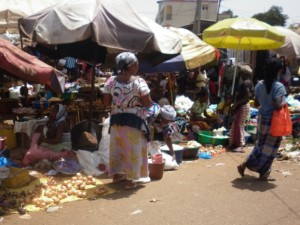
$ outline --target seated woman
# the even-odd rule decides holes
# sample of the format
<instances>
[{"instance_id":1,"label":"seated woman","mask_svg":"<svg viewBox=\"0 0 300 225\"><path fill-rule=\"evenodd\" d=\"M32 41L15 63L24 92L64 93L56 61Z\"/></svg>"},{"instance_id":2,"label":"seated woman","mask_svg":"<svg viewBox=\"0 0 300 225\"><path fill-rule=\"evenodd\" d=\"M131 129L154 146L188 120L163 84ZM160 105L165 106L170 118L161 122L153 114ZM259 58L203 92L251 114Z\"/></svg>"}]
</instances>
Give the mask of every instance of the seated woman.
<instances>
[{"instance_id":1,"label":"seated woman","mask_svg":"<svg viewBox=\"0 0 300 225\"><path fill-rule=\"evenodd\" d=\"M33 134L32 140L30 148L25 155L23 161L23 165L27 166L31 163L41 160L46 159L52 161L58 160L63 157L68 157L74 155L71 149L71 137L69 125L66 121L67 113L65 107L61 104L57 104L52 107L49 117L48 123L44 129L44 134L38 133Z\"/></svg>"},{"instance_id":2,"label":"seated woman","mask_svg":"<svg viewBox=\"0 0 300 225\"><path fill-rule=\"evenodd\" d=\"M200 130L211 130L215 128L217 128L218 124L221 122L219 117L215 115L209 115L207 112L208 106L209 108L209 103L208 99L209 99L208 91L206 87L202 87L198 93L196 95L196 99L190 110L191 114L190 115L190 126L198 126Z\"/></svg>"}]
</instances>

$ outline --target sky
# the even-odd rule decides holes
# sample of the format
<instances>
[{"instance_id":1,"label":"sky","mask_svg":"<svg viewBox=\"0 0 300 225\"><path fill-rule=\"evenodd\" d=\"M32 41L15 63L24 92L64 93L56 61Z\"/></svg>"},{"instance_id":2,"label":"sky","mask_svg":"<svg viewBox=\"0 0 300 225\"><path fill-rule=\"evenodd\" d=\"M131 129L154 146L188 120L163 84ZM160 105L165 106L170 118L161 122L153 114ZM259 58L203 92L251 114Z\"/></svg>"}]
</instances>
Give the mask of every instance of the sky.
<instances>
[{"instance_id":1,"label":"sky","mask_svg":"<svg viewBox=\"0 0 300 225\"><path fill-rule=\"evenodd\" d=\"M229 10L232 10L234 15L241 17L251 17L257 13L263 13L269 10L273 6L278 6L283 8L283 14L286 14L289 18L287 21L287 26L294 23L300 23L299 0L222 0L221 3L220 12ZM127 0L132 7L139 13L144 15L154 20L158 11L158 7L157 0Z\"/></svg>"}]
</instances>

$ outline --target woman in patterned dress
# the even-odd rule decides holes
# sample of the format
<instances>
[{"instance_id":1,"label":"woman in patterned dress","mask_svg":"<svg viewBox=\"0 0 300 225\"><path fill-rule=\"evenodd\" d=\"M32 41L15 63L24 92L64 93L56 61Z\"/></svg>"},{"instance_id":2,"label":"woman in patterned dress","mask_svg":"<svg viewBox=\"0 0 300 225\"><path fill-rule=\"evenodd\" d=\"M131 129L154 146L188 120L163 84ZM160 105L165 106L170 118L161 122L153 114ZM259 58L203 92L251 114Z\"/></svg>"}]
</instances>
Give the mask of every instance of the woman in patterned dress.
<instances>
[{"instance_id":1,"label":"woman in patterned dress","mask_svg":"<svg viewBox=\"0 0 300 225\"><path fill-rule=\"evenodd\" d=\"M237 90L235 97L234 103L231 108L231 113L233 114L234 118L230 131L229 145L228 147L231 151L236 152L244 152L243 147L245 144L245 133L244 129L246 120L249 115L250 107L249 101L252 95L253 84L251 79L252 71L251 67L247 65L242 65L239 74L242 79L242 81Z\"/></svg>"},{"instance_id":2,"label":"woman in patterned dress","mask_svg":"<svg viewBox=\"0 0 300 225\"><path fill-rule=\"evenodd\" d=\"M137 186L134 181L142 177L148 177L147 141L147 138L149 141L149 130L146 122L147 108L153 104L150 95L150 90L145 80L135 75L138 70L138 61L135 55L129 52L123 52L116 57L116 65L120 71L119 75L110 77L107 81L104 87L104 106L111 106L110 133L110 156L108 173L113 177L113 182L116 183L126 180L125 189L131 189Z\"/></svg>"}]
</instances>

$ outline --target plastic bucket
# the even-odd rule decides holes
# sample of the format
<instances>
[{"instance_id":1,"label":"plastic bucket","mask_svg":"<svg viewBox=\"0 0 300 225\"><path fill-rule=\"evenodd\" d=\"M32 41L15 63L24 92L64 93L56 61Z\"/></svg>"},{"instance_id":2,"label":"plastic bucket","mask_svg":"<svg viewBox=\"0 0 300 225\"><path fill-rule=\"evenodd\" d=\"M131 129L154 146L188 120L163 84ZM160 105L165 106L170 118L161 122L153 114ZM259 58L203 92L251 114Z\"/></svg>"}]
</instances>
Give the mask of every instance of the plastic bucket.
<instances>
[{"instance_id":1,"label":"plastic bucket","mask_svg":"<svg viewBox=\"0 0 300 225\"><path fill-rule=\"evenodd\" d=\"M165 163L163 162L161 163L150 163L148 164L149 172L149 177L152 179L161 179L163 177L164 167Z\"/></svg>"},{"instance_id":2,"label":"plastic bucket","mask_svg":"<svg viewBox=\"0 0 300 225\"><path fill-rule=\"evenodd\" d=\"M181 164L183 159L183 154L184 150L178 150L173 152L175 152L175 155L177 164Z\"/></svg>"},{"instance_id":3,"label":"plastic bucket","mask_svg":"<svg viewBox=\"0 0 300 225\"><path fill-rule=\"evenodd\" d=\"M159 164L163 163L163 159L162 154L158 153L159 154L156 154L152 156L152 160L154 164Z\"/></svg>"},{"instance_id":4,"label":"plastic bucket","mask_svg":"<svg viewBox=\"0 0 300 225\"><path fill-rule=\"evenodd\" d=\"M184 150L183 149L181 150L174 150L175 156L175 157L177 164L181 164L183 159L183 154ZM171 155L170 152L170 151L161 150L163 151L170 155Z\"/></svg>"}]
</instances>

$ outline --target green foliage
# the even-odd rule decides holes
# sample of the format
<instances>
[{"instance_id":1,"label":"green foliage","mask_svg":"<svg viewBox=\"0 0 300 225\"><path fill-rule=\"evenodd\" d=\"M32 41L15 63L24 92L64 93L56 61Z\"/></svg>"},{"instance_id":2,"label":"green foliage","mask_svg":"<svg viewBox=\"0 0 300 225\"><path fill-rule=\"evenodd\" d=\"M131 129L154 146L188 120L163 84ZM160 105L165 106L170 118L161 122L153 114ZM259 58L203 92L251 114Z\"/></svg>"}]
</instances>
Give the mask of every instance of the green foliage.
<instances>
[{"instance_id":1,"label":"green foliage","mask_svg":"<svg viewBox=\"0 0 300 225\"><path fill-rule=\"evenodd\" d=\"M273 26L285 26L286 24L286 22L289 17L285 14L283 14L283 11L282 7L276 6L272 6L267 12L263 13L258 13L252 16L255 18L259 20L269 24Z\"/></svg>"},{"instance_id":2,"label":"green foliage","mask_svg":"<svg viewBox=\"0 0 300 225\"><path fill-rule=\"evenodd\" d=\"M229 16L229 18L235 18L238 16L234 15L233 11L229 9L230 10L223 11L222 14L228 14Z\"/></svg>"}]
</instances>

